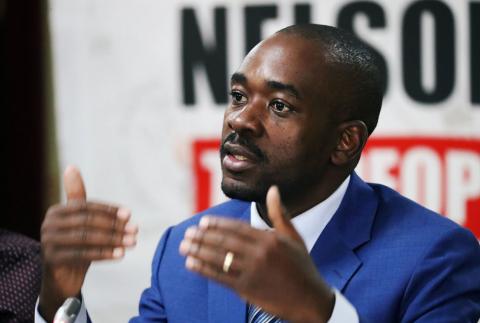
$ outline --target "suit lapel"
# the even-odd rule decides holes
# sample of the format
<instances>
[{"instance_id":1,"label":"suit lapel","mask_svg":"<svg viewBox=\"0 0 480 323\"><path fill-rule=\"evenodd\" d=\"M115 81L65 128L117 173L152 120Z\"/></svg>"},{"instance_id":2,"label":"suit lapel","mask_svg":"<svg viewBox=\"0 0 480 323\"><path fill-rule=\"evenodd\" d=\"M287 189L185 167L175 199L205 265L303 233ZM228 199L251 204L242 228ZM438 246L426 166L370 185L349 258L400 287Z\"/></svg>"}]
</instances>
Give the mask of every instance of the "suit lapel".
<instances>
[{"instance_id":1,"label":"suit lapel","mask_svg":"<svg viewBox=\"0 0 480 323\"><path fill-rule=\"evenodd\" d=\"M349 185L339 208L316 242L311 251L311 255L319 271L324 279L332 286L341 291L344 290L350 280L359 269L362 263L355 253L355 249L370 240L372 226L378 202L374 191L354 173L352 173Z\"/></svg>"},{"instance_id":2,"label":"suit lapel","mask_svg":"<svg viewBox=\"0 0 480 323\"><path fill-rule=\"evenodd\" d=\"M227 322L236 323L246 323L247 307L246 302L241 299L234 291L229 288L219 284L209 279L208 284L208 323L223 323ZM250 207L249 205L241 215L239 219L249 222L250 218Z\"/></svg>"},{"instance_id":3,"label":"suit lapel","mask_svg":"<svg viewBox=\"0 0 480 323\"><path fill-rule=\"evenodd\" d=\"M311 252L311 256L323 279L330 285L342 291L350 279L360 267L362 263L351 249L347 247L339 237L335 230L329 228L329 231L324 231L315 244Z\"/></svg>"},{"instance_id":4,"label":"suit lapel","mask_svg":"<svg viewBox=\"0 0 480 323\"><path fill-rule=\"evenodd\" d=\"M378 202L374 191L354 173L353 173L346 193L339 208L316 242L311 252L312 258L323 278L332 286L341 291L345 289L349 281L363 264L355 253L355 249L367 242L370 238L372 226ZM247 307L245 302L234 292L228 288L209 280L208 285L208 323L222 323L226 322L237 323L242 323L246 322ZM247 207L239 219L249 222L250 218L250 207Z\"/></svg>"}]
</instances>

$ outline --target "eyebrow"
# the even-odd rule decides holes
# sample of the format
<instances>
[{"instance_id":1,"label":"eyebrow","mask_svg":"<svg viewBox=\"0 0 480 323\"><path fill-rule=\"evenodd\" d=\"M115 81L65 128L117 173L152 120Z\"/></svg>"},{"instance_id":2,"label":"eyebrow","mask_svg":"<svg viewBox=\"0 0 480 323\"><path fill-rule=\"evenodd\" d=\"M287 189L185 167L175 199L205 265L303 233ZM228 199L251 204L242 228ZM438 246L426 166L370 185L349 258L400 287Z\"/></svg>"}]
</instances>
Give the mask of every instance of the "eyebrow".
<instances>
[{"instance_id":1,"label":"eyebrow","mask_svg":"<svg viewBox=\"0 0 480 323\"><path fill-rule=\"evenodd\" d=\"M246 84L247 83L247 79L245 75L241 73L234 73L231 77L231 84L238 83L242 84Z\"/></svg>"},{"instance_id":2,"label":"eyebrow","mask_svg":"<svg viewBox=\"0 0 480 323\"><path fill-rule=\"evenodd\" d=\"M268 87L276 90L280 90L288 92L291 95L298 99L302 99L299 91L294 86L290 84L286 84L281 82L272 80L268 80L266 83ZM234 73L231 77L231 84L236 84L236 83L244 85L247 83L247 77L242 73Z\"/></svg>"},{"instance_id":3,"label":"eyebrow","mask_svg":"<svg viewBox=\"0 0 480 323\"><path fill-rule=\"evenodd\" d=\"M300 100L301 97L299 92L293 85L289 84L285 84L277 81L269 80L271 81L267 81L267 85L271 88L288 92L293 96Z\"/></svg>"}]
</instances>

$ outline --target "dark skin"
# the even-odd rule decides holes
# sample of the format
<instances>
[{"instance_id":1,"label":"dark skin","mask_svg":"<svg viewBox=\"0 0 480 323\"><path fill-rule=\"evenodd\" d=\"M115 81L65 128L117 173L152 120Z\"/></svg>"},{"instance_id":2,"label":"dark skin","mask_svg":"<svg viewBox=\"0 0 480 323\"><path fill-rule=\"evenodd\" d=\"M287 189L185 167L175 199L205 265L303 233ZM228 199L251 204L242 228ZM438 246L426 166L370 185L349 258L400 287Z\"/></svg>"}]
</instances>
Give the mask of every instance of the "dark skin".
<instances>
[{"instance_id":1,"label":"dark skin","mask_svg":"<svg viewBox=\"0 0 480 323\"><path fill-rule=\"evenodd\" d=\"M274 185L268 195L269 215L276 231L265 231L254 229L245 223L219 217L204 217L198 227L193 227L188 230L180 247L180 252L186 256L186 268L224 284L233 289L248 302L259 306L266 311L291 322L325 322L330 318L334 304L334 294L318 274L316 269L301 238L282 209L278 190ZM226 273L222 271L225 255L229 250L235 255L230 270Z\"/></svg>"},{"instance_id":2,"label":"dark skin","mask_svg":"<svg viewBox=\"0 0 480 323\"><path fill-rule=\"evenodd\" d=\"M332 100L324 85L332 75L328 75L321 51L310 41L284 34L276 34L256 47L246 58L231 82L232 100L225 113L222 136L225 148L221 154L223 175L222 188L229 197L255 200L261 217L274 227L274 231L257 230L242 222L218 217L204 217L198 226L190 228L180 246L180 252L186 256L186 268L230 287L248 302L259 306L270 313L292 322L326 322L331 316L335 302L334 294L318 273L300 236L289 220L317 204L332 194L354 168L368 136L366 124L358 120L345 120L335 121L331 116L332 108L322 104ZM234 259L228 272L224 272L223 267L226 254L230 251L234 253ZM282 201L277 187L271 185L277 185L282 193ZM267 199L262 198L268 189Z\"/></svg>"},{"instance_id":3,"label":"dark skin","mask_svg":"<svg viewBox=\"0 0 480 323\"><path fill-rule=\"evenodd\" d=\"M205 217L199 225L188 230L180 247L180 253L186 256L186 268L230 287L248 302L292 322L325 322L330 318L335 300L332 291L319 275L300 236L288 220L322 201L333 192L353 169L368 136L365 124L357 120L342 120L334 123L330 117L331 108L325 105L329 92L324 85L332 76L326 72L321 52L313 43L294 36L276 34L255 48L246 58L232 81L232 101L225 113L223 131L222 170L223 174L222 189L230 197L254 200L263 219L274 226L274 231L259 231L242 222L216 217ZM122 258L126 249L135 245L138 228L129 223L130 215L128 210L113 205L87 201L83 181L77 168L69 167L65 172L64 180L68 201L66 205L54 205L48 210L42 228L43 277L40 298L40 312L47 321L52 321L55 312L67 297L79 295L88 269L92 261ZM227 273L223 271L224 258L229 250L235 255L230 269Z\"/></svg>"},{"instance_id":4,"label":"dark skin","mask_svg":"<svg viewBox=\"0 0 480 323\"><path fill-rule=\"evenodd\" d=\"M78 170L72 166L68 166L64 175L64 185L68 201L65 205L60 204L50 207L45 217L41 230L42 262L43 266L42 275L42 281L39 304L39 309L42 316L47 322L53 321L56 310L62 305L66 298L79 296L88 269L92 261L118 259L123 257L126 249L134 246L136 242L137 226L129 223L130 210L110 204L86 201L86 193L82 178Z\"/></svg>"}]
</instances>

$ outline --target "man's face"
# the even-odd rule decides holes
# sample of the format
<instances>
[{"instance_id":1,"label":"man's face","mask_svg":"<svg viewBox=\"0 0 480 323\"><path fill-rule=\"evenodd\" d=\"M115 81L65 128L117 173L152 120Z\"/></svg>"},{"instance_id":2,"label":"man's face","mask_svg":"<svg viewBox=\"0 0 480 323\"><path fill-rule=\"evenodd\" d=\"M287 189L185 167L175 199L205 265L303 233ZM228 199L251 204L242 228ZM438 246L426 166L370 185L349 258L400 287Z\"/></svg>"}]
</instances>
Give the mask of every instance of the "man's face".
<instances>
[{"instance_id":1,"label":"man's face","mask_svg":"<svg viewBox=\"0 0 480 323\"><path fill-rule=\"evenodd\" d=\"M322 55L312 42L286 34L277 34L257 46L245 59L237 72L231 78L231 102L225 112L222 135L221 158L223 176L222 189L228 197L263 202L268 188L274 184L280 187L284 201L292 200L321 184L323 174L329 162L330 153L335 145L334 128L328 117L328 107L322 106L326 93L324 66Z\"/></svg>"}]
</instances>

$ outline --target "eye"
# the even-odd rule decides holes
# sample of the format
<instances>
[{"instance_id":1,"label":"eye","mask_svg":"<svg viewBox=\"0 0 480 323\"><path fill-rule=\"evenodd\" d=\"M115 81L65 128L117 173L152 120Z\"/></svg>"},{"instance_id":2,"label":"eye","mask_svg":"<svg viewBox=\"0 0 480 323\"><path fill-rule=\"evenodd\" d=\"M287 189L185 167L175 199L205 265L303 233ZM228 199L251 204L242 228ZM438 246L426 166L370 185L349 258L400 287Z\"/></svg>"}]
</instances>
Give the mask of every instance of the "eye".
<instances>
[{"instance_id":1,"label":"eye","mask_svg":"<svg viewBox=\"0 0 480 323\"><path fill-rule=\"evenodd\" d=\"M232 91L231 90L230 95L232 99L232 103L236 105L245 103L247 100L246 96L245 95L238 91Z\"/></svg>"},{"instance_id":2,"label":"eye","mask_svg":"<svg viewBox=\"0 0 480 323\"><path fill-rule=\"evenodd\" d=\"M293 110L290 106L285 103L281 101L275 100L277 101L273 101L270 105L273 111L278 114L286 114L292 112Z\"/></svg>"}]
</instances>

